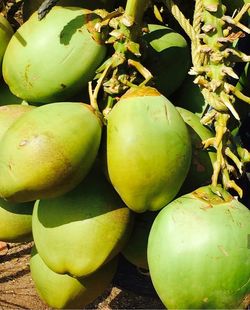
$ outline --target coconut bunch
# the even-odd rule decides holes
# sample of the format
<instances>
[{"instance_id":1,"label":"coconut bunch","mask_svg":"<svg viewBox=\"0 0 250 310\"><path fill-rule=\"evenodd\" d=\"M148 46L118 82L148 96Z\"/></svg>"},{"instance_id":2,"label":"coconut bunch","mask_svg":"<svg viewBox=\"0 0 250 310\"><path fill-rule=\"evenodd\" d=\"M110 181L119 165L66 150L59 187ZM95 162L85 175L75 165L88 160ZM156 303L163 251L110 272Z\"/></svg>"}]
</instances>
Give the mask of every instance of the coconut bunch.
<instances>
[{"instance_id":1,"label":"coconut bunch","mask_svg":"<svg viewBox=\"0 0 250 310\"><path fill-rule=\"evenodd\" d=\"M24 242L35 240L30 262L31 274L39 295L51 308L83 308L104 292L116 275L118 257L123 256L136 267L148 270L150 278L159 297L167 308L199 309L204 308L246 308L249 300L249 270L250 258L246 240L249 233L249 211L245 205L246 195L244 180L250 158L250 154L242 134L243 123L247 118L249 98L249 57L242 48L246 35L250 32L247 26L249 3L242 6L216 0L197 0L183 6L181 2L130 0L123 4L112 1L82 1L78 0L44 1L24 1L22 8L23 21L16 27L10 24L10 11L0 18L0 38L4 43L1 58L2 77L0 97L0 240L10 242ZM242 70L238 64L244 63Z\"/></svg>"}]
</instances>

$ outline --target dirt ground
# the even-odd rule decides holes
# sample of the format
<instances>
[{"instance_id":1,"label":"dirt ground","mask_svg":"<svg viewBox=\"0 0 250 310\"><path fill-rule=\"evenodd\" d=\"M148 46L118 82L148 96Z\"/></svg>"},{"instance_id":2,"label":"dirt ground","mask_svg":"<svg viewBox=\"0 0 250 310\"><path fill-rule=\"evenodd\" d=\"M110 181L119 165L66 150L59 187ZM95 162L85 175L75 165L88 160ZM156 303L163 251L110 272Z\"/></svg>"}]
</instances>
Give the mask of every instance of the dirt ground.
<instances>
[{"instance_id":1,"label":"dirt ground","mask_svg":"<svg viewBox=\"0 0 250 310\"><path fill-rule=\"evenodd\" d=\"M32 280L30 275L29 264L29 260L32 243L27 243L25 244L9 244L9 249L7 250L0 251L0 310L21 309L43 310L47 310L51 309L41 301L37 294ZM132 291L129 291L123 288L119 288L112 284L103 294L91 304L84 309L103 309L107 310L112 309L164 309L164 307L157 296L146 296L140 295Z\"/></svg>"}]
</instances>

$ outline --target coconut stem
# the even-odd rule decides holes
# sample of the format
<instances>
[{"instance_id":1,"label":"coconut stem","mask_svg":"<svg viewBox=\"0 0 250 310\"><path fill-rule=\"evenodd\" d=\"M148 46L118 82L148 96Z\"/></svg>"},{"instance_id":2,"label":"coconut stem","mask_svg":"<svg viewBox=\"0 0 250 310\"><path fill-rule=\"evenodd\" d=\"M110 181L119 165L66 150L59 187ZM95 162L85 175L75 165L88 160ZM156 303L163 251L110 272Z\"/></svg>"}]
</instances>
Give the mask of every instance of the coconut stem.
<instances>
[{"instance_id":1,"label":"coconut stem","mask_svg":"<svg viewBox=\"0 0 250 310\"><path fill-rule=\"evenodd\" d=\"M106 93L117 98L130 88L138 85L135 83L140 83L142 76L144 79L143 83L146 84L152 77L149 71L140 64L139 60L141 56L140 49L140 45L137 41L141 37L142 29L143 16L149 4L150 0L127 0L125 11L120 7L119 15L111 16L108 25L110 27L109 32L109 36L105 42L107 44L112 44L114 51L111 57L102 64L96 71L97 86L92 97L93 105L97 105L95 103L100 86L102 85L105 93ZM97 28L101 31L101 28L108 24L104 23L99 23ZM109 68L107 71L107 65Z\"/></svg>"},{"instance_id":2,"label":"coconut stem","mask_svg":"<svg viewBox=\"0 0 250 310\"><path fill-rule=\"evenodd\" d=\"M133 21L133 23L139 27L141 27L142 22L144 13L147 8L149 4L150 0L127 0L125 10L124 18L128 18L128 19Z\"/></svg>"},{"instance_id":3,"label":"coconut stem","mask_svg":"<svg viewBox=\"0 0 250 310\"><path fill-rule=\"evenodd\" d=\"M221 0L196 0L192 26L185 18L173 0L164 0L169 10L189 36L192 43L192 56L193 66L189 73L196 76L194 81L200 88L206 102L210 107L208 111L201 120L202 124L213 126L215 131L215 137L202 142L205 148L212 147L216 149L217 155L217 159L214 165L214 170L212 178L212 185L216 186L219 180L226 189L232 188L242 197L242 190L230 177L231 173L236 173L236 168L241 175L243 172L243 165L245 161L250 159L250 153L244 149L243 151L232 143L232 138L230 130L228 128L228 120L233 116L237 121L241 121L234 106L235 98L237 97L250 104L249 98L243 94L228 82L231 78L238 80L238 77L233 70L235 61L249 61L249 56L242 53L235 48L234 44L242 34L242 30L249 34L250 29L240 23L240 19L249 7L245 5L234 18L224 15L225 11ZM233 165L229 164L230 161Z\"/></svg>"},{"instance_id":4,"label":"coconut stem","mask_svg":"<svg viewBox=\"0 0 250 310\"><path fill-rule=\"evenodd\" d=\"M242 173L242 165L240 165L237 157L229 147L225 147L229 144L229 133L227 127L228 121L232 114L239 122L239 117L237 112L234 108L234 104L235 98L226 87L226 83L229 75L235 77L232 67L232 64L228 63L223 56L223 52L230 43L224 35L225 22L223 20L224 13L222 4L220 0L203 0L203 13L202 17L203 23L202 30L203 34L202 39L202 48L206 55L205 71L200 73L206 82L199 85L201 89L206 101L209 102L210 106L217 111L214 118L215 138L212 145L217 150L217 159L214 165L214 170L212 178L212 184L216 186L220 175L223 186L227 189L232 188L237 192L240 197L242 196L242 191L233 180L230 179L230 174L233 167L228 164L228 159L233 160L240 173Z\"/></svg>"}]
</instances>

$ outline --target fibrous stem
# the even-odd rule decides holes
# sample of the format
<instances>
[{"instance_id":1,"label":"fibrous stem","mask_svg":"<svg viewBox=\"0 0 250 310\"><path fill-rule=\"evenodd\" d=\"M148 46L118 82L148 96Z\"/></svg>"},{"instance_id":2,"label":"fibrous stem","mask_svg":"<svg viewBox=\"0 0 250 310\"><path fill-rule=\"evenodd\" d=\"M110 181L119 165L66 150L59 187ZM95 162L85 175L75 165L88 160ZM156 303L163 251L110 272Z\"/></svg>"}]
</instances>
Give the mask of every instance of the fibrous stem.
<instances>
[{"instance_id":1,"label":"fibrous stem","mask_svg":"<svg viewBox=\"0 0 250 310\"><path fill-rule=\"evenodd\" d=\"M213 176L211 182L216 186L220 181L226 189L232 188L237 192L239 196L242 196L242 191L231 177L237 170L240 174L243 172L242 155L244 152L244 158L250 158L248 151L233 145L230 131L228 125L230 118L234 118L240 123L240 118L235 106L236 97L250 104L250 98L241 93L230 81L239 79L233 68L236 61L249 61L249 56L239 51L235 46L238 39L243 36L244 31L249 33L250 29L244 25L240 23L240 19L250 6L247 4L233 17L225 15L225 8L222 4L221 0L196 0L192 26L185 18L173 0L165 0L167 6L179 23L189 36L192 44L192 59L193 65L189 73L195 76L194 82L199 86L206 103L209 107L208 112L202 117L201 122L205 125L213 126L215 133L215 137L202 142L205 148L214 148L217 153L217 159L214 164Z\"/></svg>"}]
</instances>

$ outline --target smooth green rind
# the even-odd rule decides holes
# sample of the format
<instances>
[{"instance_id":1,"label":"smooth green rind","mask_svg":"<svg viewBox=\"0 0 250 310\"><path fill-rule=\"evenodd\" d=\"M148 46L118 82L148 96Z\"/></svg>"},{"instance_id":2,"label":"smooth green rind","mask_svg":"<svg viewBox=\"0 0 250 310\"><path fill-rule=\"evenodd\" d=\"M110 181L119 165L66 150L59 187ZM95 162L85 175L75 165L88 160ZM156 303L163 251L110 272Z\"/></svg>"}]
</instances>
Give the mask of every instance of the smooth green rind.
<instances>
[{"instance_id":1,"label":"smooth green rind","mask_svg":"<svg viewBox=\"0 0 250 310\"><path fill-rule=\"evenodd\" d=\"M180 86L188 72L191 64L190 49L185 39L182 35L170 28L165 26L153 24L148 24L149 33L145 34L142 39L145 41L147 47L145 53L146 56L145 61L145 65L153 75L155 83L155 87L164 95L168 97L171 94Z\"/></svg>"},{"instance_id":2,"label":"smooth green rind","mask_svg":"<svg viewBox=\"0 0 250 310\"><path fill-rule=\"evenodd\" d=\"M100 144L102 128L99 120L87 104L66 102L44 105L26 113L17 120L8 130L0 142L0 196L4 198L17 202L22 202L61 195L75 187L87 174L95 160L98 150Z\"/></svg>"},{"instance_id":3,"label":"smooth green rind","mask_svg":"<svg viewBox=\"0 0 250 310\"><path fill-rule=\"evenodd\" d=\"M147 254L147 250L148 238L150 230L154 220L158 213L159 212L145 212L141 214L136 214L133 229L130 237L127 243L123 249L122 253L127 260L132 264L140 268L148 269Z\"/></svg>"},{"instance_id":4,"label":"smooth green rind","mask_svg":"<svg viewBox=\"0 0 250 310\"><path fill-rule=\"evenodd\" d=\"M161 211L154 221L149 237L148 250L148 258L150 274L155 288L161 300L168 309L234 309L243 308L244 302L249 298L250 284L250 252L248 246L248 241L250 230L250 212L245 206L221 189L208 186L181 197L172 202Z\"/></svg>"},{"instance_id":5,"label":"smooth green rind","mask_svg":"<svg viewBox=\"0 0 250 310\"><path fill-rule=\"evenodd\" d=\"M9 42L14 32L10 24L6 18L1 14L0 15L0 43L1 41L0 48L0 66L1 68L3 57ZM1 71L0 76L2 75L2 72Z\"/></svg>"},{"instance_id":6,"label":"smooth green rind","mask_svg":"<svg viewBox=\"0 0 250 310\"><path fill-rule=\"evenodd\" d=\"M186 176L190 165L191 155L191 143L187 128L183 120L178 112L168 99L158 93L154 93L147 92L150 88L146 88L135 90L133 94L122 98L114 107L108 116L107 131L107 171L112 184L128 207L134 211L140 213L148 210L155 211L159 210L175 197L179 190Z\"/></svg>"},{"instance_id":7,"label":"smooth green rind","mask_svg":"<svg viewBox=\"0 0 250 310\"><path fill-rule=\"evenodd\" d=\"M14 105L10 105L0 106L0 140L1 140L4 134L11 125L20 117L25 113L32 110L32 109L36 107L28 105L22 105L12 104Z\"/></svg>"},{"instance_id":8,"label":"smooth green rind","mask_svg":"<svg viewBox=\"0 0 250 310\"><path fill-rule=\"evenodd\" d=\"M204 113L206 109L206 104L203 96L200 90L198 85L193 83L193 77L188 75L183 82L176 92L172 94L171 99L175 106L179 106L188 110L196 115L201 118Z\"/></svg>"},{"instance_id":9,"label":"smooth green rind","mask_svg":"<svg viewBox=\"0 0 250 310\"><path fill-rule=\"evenodd\" d=\"M47 267L37 252L33 247L30 263L31 276L34 282L37 291L41 299L48 305L53 308L60 309L83 309L88 304L95 300L99 296L101 295L111 282L117 267L117 261L114 259L91 276L82 278L76 278L66 274L57 274Z\"/></svg>"},{"instance_id":10,"label":"smooth green rind","mask_svg":"<svg viewBox=\"0 0 250 310\"><path fill-rule=\"evenodd\" d=\"M82 7L86 9L94 10L95 9L103 9L110 10L113 8L114 4L114 0L64 0L60 0L59 4L61 5L59 6L73 6ZM39 8L43 1L44 0L24 0L23 11L23 16L25 21Z\"/></svg>"},{"instance_id":11,"label":"smooth green rind","mask_svg":"<svg viewBox=\"0 0 250 310\"><path fill-rule=\"evenodd\" d=\"M213 133L209 129L202 125L198 116L187 110L179 107L176 107L178 111L187 125L190 134L192 146L192 157L189 171L187 176L180 190L180 194L185 194L194 190L199 187L207 185L211 183L211 179L213 172L213 164L216 160L216 153L211 151L204 150L203 147L202 141L213 137Z\"/></svg>"},{"instance_id":12,"label":"smooth green rind","mask_svg":"<svg viewBox=\"0 0 250 310\"><path fill-rule=\"evenodd\" d=\"M11 92L9 89L8 85L2 80L0 80L0 106L14 104L20 104L22 101L23 100L17 97L13 94Z\"/></svg>"},{"instance_id":13,"label":"smooth green rind","mask_svg":"<svg viewBox=\"0 0 250 310\"><path fill-rule=\"evenodd\" d=\"M32 233L32 219L33 203L16 204L0 199L0 240L6 242L25 242L33 240Z\"/></svg>"},{"instance_id":14,"label":"smooth green rind","mask_svg":"<svg viewBox=\"0 0 250 310\"><path fill-rule=\"evenodd\" d=\"M244 95L249 97L250 95L250 68L249 63L247 63L244 68L244 69L241 74L240 78L237 83L236 86L237 90L238 90L244 94ZM250 105L246 102L243 101L236 97L236 100L234 104L236 110L239 115L241 122L244 122L247 118L248 114L250 111Z\"/></svg>"},{"instance_id":15,"label":"smooth green rind","mask_svg":"<svg viewBox=\"0 0 250 310\"><path fill-rule=\"evenodd\" d=\"M238 82L236 86L236 88L242 92L246 95L249 96L250 94L250 68L249 61L245 66L243 71Z\"/></svg>"},{"instance_id":16,"label":"smooth green rind","mask_svg":"<svg viewBox=\"0 0 250 310\"><path fill-rule=\"evenodd\" d=\"M118 254L124 246L128 239L132 228L132 213L124 204L112 187L100 173L92 171L77 188L71 192L67 194L54 199L37 201L34 208L32 223L33 229L33 236L38 252L49 268L58 273L67 273L77 277L82 276L86 276L94 272L104 264Z\"/></svg>"},{"instance_id":17,"label":"smooth green rind","mask_svg":"<svg viewBox=\"0 0 250 310\"><path fill-rule=\"evenodd\" d=\"M29 102L39 102L46 103L60 101L65 101L76 94L87 85L87 83L93 78L96 69L103 60L106 53L106 46L94 40L87 26L87 22L93 22L98 20L98 16L90 11L84 9L73 7L53 7L51 11L47 14L45 18L39 21L36 12L31 16L29 20L22 25L13 36L8 45L3 61L3 76L11 91L17 96Z\"/></svg>"}]
</instances>

